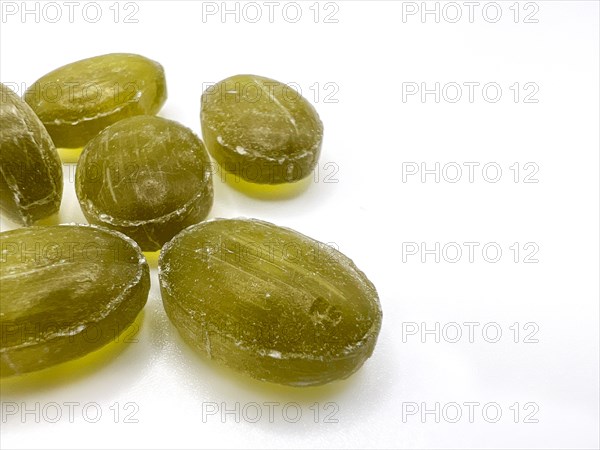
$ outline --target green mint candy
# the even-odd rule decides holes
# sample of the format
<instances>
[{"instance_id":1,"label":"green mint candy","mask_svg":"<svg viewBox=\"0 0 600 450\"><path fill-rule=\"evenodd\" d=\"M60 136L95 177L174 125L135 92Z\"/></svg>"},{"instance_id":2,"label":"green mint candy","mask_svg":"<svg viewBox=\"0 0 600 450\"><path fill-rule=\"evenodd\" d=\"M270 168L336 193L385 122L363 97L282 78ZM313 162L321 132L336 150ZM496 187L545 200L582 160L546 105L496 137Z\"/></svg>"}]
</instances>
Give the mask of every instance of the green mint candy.
<instances>
[{"instance_id":1,"label":"green mint candy","mask_svg":"<svg viewBox=\"0 0 600 450\"><path fill-rule=\"evenodd\" d=\"M138 246L120 233L82 225L66 225L46 227L28 227L0 233L0 376L5 377L39 370L81 357L113 341L132 324L146 303L150 285L148 265Z\"/></svg>"},{"instance_id":2,"label":"green mint candy","mask_svg":"<svg viewBox=\"0 0 600 450\"><path fill-rule=\"evenodd\" d=\"M122 232L136 241L144 251L157 251L181 230L206 218L213 204L213 189L211 163L203 143L191 130L176 122L153 116L136 116L119 122L107 128L86 145L80 157L76 174L76 192L83 212L89 222Z\"/></svg>"},{"instance_id":3,"label":"green mint candy","mask_svg":"<svg viewBox=\"0 0 600 450\"><path fill-rule=\"evenodd\" d=\"M0 83L0 208L5 215L19 224L30 225L36 221L57 213L60 207L63 189L63 175L61 161L51 138L39 119L29 106L18 97L12 90Z\"/></svg>"},{"instance_id":4,"label":"green mint candy","mask_svg":"<svg viewBox=\"0 0 600 450\"><path fill-rule=\"evenodd\" d=\"M323 138L323 126L315 109L310 103L291 87L272 79L251 75L238 75L226 79L206 89L201 98L201 121L203 137L210 153L224 170L252 183L272 185L295 182L309 176L318 162Z\"/></svg>"},{"instance_id":5,"label":"green mint candy","mask_svg":"<svg viewBox=\"0 0 600 450\"><path fill-rule=\"evenodd\" d=\"M314 386L346 378L360 368L373 352L381 325L382 313L375 287L351 260L335 249L292 230L257 220L237 219L219 219L201 223L184 230L162 249L159 261L159 277L164 306L168 316L183 338L200 353L222 364L260 380L295 386Z\"/></svg>"},{"instance_id":6,"label":"green mint candy","mask_svg":"<svg viewBox=\"0 0 600 450\"><path fill-rule=\"evenodd\" d=\"M158 112L167 98L166 82L163 67L158 63L140 55L121 53L115 53L85 59L65 65L45 75L34 83L25 94L25 100L41 119L54 141L57 147L75 148L83 146L106 127L120 120L137 115L152 115Z\"/></svg>"}]
</instances>

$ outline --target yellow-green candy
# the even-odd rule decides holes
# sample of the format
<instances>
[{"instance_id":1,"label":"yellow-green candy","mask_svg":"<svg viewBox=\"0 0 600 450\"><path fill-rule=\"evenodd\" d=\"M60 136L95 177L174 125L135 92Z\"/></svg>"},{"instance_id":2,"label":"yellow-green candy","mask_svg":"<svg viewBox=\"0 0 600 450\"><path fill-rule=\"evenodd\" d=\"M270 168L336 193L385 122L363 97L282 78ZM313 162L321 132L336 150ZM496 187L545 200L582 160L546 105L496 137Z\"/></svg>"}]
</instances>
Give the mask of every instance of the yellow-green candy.
<instances>
[{"instance_id":1,"label":"yellow-green candy","mask_svg":"<svg viewBox=\"0 0 600 450\"><path fill-rule=\"evenodd\" d=\"M226 79L206 89L201 97L201 121L203 137L209 151L223 169L249 182L273 185L298 181L310 175L318 162L323 138L323 125L314 107L296 91L289 86L268 78L252 75L238 75Z\"/></svg>"},{"instance_id":2,"label":"yellow-green candy","mask_svg":"<svg viewBox=\"0 0 600 450\"><path fill-rule=\"evenodd\" d=\"M131 116L157 113L167 98L166 82L163 67L158 63L140 55L123 53L115 53L85 59L65 65L47 74L35 82L26 92L24 98L42 121L58 147L74 148L81 147L106 127L118 121Z\"/></svg>"},{"instance_id":3,"label":"yellow-green candy","mask_svg":"<svg viewBox=\"0 0 600 450\"><path fill-rule=\"evenodd\" d=\"M63 177L61 161L51 138L41 122L29 106L18 97L11 89L0 83L0 208L5 215L19 224L28 225L58 212L63 192Z\"/></svg>"},{"instance_id":4,"label":"yellow-green candy","mask_svg":"<svg viewBox=\"0 0 600 450\"><path fill-rule=\"evenodd\" d=\"M189 129L176 122L155 116L135 116L121 121L107 128L86 145L80 157L76 173L76 192L83 212L89 222L120 231L135 240L144 251L157 251L181 230L204 219L211 209L213 202L213 185L210 159L201 140Z\"/></svg>"},{"instance_id":5,"label":"yellow-green candy","mask_svg":"<svg viewBox=\"0 0 600 450\"><path fill-rule=\"evenodd\" d=\"M185 340L200 353L220 363L260 380L295 386L319 385L347 377L360 368L373 352L381 325L382 313L375 287L351 260L335 249L292 230L261 221L245 219L219 219L201 223L184 230L162 249L159 261L159 278L164 307L170 319Z\"/></svg>"},{"instance_id":6,"label":"yellow-green candy","mask_svg":"<svg viewBox=\"0 0 600 450\"><path fill-rule=\"evenodd\" d=\"M47 227L31 227L0 233L0 377L17 375L42 369L83 356L113 341L132 324L146 302L150 285L148 265L138 246L120 233L82 225L66 225Z\"/></svg>"}]
</instances>

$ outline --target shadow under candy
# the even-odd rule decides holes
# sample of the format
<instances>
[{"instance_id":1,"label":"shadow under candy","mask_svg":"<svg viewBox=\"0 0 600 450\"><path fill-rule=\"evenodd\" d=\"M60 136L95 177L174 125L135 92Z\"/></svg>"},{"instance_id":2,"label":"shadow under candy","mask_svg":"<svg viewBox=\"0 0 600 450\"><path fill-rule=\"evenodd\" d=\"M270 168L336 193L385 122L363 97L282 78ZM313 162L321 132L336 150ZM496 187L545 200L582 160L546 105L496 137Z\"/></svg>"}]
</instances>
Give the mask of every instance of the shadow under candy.
<instances>
[{"instance_id":1,"label":"shadow under candy","mask_svg":"<svg viewBox=\"0 0 600 450\"><path fill-rule=\"evenodd\" d=\"M62 162L65 163L77 163L81 154L83 150L83 146L79 148L57 148L58 153Z\"/></svg>"},{"instance_id":2,"label":"shadow under candy","mask_svg":"<svg viewBox=\"0 0 600 450\"><path fill-rule=\"evenodd\" d=\"M312 183L313 179L311 175L301 180L291 183L286 183L274 185L253 183L245 180L235 174L223 170L221 175L216 174L213 179L214 183L223 182L235 190L255 199L266 200L286 200L296 198L308 190Z\"/></svg>"},{"instance_id":3,"label":"shadow under candy","mask_svg":"<svg viewBox=\"0 0 600 450\"><path fill-rule=\"evenodd\" d=\"M11 395L25 393L29 394L57 388L85 379L105 369L126 351L136 339L146 316L143 309L134 322L115 338L106 345L92 352L77 359L61 363L42 370L4 378L0 378L0 390L3 395Z\"/></svg>"}]
</instances>

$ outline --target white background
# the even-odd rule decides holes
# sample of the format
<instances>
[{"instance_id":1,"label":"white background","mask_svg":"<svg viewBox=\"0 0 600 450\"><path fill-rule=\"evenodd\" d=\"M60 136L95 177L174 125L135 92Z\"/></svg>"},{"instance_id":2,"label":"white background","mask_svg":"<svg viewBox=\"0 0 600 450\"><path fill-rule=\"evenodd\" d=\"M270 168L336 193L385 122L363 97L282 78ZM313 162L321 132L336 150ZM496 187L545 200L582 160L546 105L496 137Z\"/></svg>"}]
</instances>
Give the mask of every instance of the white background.
<instances>
[{"instance_id":1,"label":"white background","mask_svg":"<svg viewBox=\"0 0 600 450\"><path fill-rule=\"evenodd\" d=\"M36 16L4 16L0 26L1 82L28 85L55 67L86 57L113 52L137 52L164 64L170 96L160 115L180 121L200 134L199 99L204 85L238 73L255 73L298 85L320 113L326 132L319 174L303 193L290 199L262 199L248 196L215 179L216 201L210 217L255 217L290 227L325 242L333 242L357 263L378 288L384 313L384 323L374 355L352 379L316 389L292 389L255 382L219 368L195 355L179 338L162 310L156 275L156 261L151 261L153 284L136 343L117 343L97 357L1 384L2 408L15 401L20 409L41 407L39 421L34 414L2 417L1 448L268 448L598 448L599 100L599 10L597 1L536 1L534 6L518 5L521 14L515 24L513 2L500 2L503 17L494 24L492 8L484 18L480 4L470 24L468 7L459 2L464 17L457 23L449 23L456 13L447 8L437 24L434 16L402 16L407 2L337 1L336 23L324 23L324 16L336 6L317 5L321 15L315 24L313 2L300 2L303 18L292 24L294 10L276 9L272 24L262 1L263 20L251 24L255 9L240 17L203 16L202 2L137 1L136 23L124 23L124 13L134 10L121 3L118 24L110 2L100 2L102 18L93 24L94 10L76 9L73 24L68 21L68 7L59 2L64 18L52 24L56 11L47 10L36 24ZM499 83L503 95L495 104L483 98L480 85L470 103L465 86L462 100L451 104L452 90L436 104L434 95L402 97L404 83L423 83L429 88L454 82ZM421 164L479 162L471 184L466 169L457 183L416 175L402 179L410 162ZM478 242L471 264L465 246L459 263L448 262L454 253L426 256L401 254L411 242L434 249L436 244ZM436 343L434 335L406 335L412 322L430 329L450 323L478 322L471 344L464 324L462 340L450 344L451 330ZM59 222L85 222L73 192L74 166L65 165L65 192ZM498 183L486 182L480 170L485 163L496 163L504 170ZM487 243L495 243L504 251L498 263L486 262L480 249ZM402 416L412 402L432 410L440 403L439 424L433 414ZM201 416L213 403L233 410L238 401L243 414ZM81 407L96 402L104 415L97 423L88 423ZM524 103L524 83L535 83L537 103ZM262 405L263 419L250 424L256 410L243 409L250 401ZM125 423L126 403L137 404L136 423ZM495 424L493 410L483 415L482 406L497 402L503 415ZM490 344L494 329L482 336L484 323L503 330L499 342ZM538 168L534 183L523 183L526 163ZM334 83L338 91L325 103L325 83ZM324 412L336 404L335 423L325 423ZM465 402L479 402L471 424ZM444 406L452 402L462 405L462 418L455 424L456 409ZM51 403L61 404L62 420L49 424L56 412ZM303 418L293 424L294 411L293 401L301 407ZM278 402L272 423L265 402ZM524 23L525 15L537 8L536 23ZM72 424L65 402L77 402ZM516 103L511 86L519 82L522 94ZM517 241L521 248L516 264L511 246ZM537 264L523 260L535 247ZM519 182L514 183L513 163L521 168ZM527 412L533 412L537 423L525 423ZM521 330L516 342L512 325L517 321ZM315 82L321 85L319 98L315 98ZM314 403L322 412L315 422ZM514 403L521 411L515 424ZM3 220L3 231L13 225Z\"/></svg>"}]
</instances>

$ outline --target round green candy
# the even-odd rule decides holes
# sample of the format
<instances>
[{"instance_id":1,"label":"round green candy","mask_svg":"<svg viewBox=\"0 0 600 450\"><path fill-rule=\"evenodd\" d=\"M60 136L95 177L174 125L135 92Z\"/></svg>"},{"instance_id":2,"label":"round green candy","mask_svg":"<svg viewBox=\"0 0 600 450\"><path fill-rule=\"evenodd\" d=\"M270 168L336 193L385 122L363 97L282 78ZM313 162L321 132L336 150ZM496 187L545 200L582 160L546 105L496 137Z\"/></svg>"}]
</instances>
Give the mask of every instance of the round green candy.
<instances>
[{"instance_id":1,"label":"round green candy","mask_svg":"<svg viewBox=\"0 0 600 450\"><path fill-rule=\"evenodd\" d=\"M76 172L76 191L83 213L89 222L120 231L135 240L144 251L157 251L181 230L204 219L208 215L213 203L212 169L208 154L202 142L191 130L176 122L155 116L135 116L121 121L107 128L86 145L81 155Z\"/></svg>"}]
</instances>

